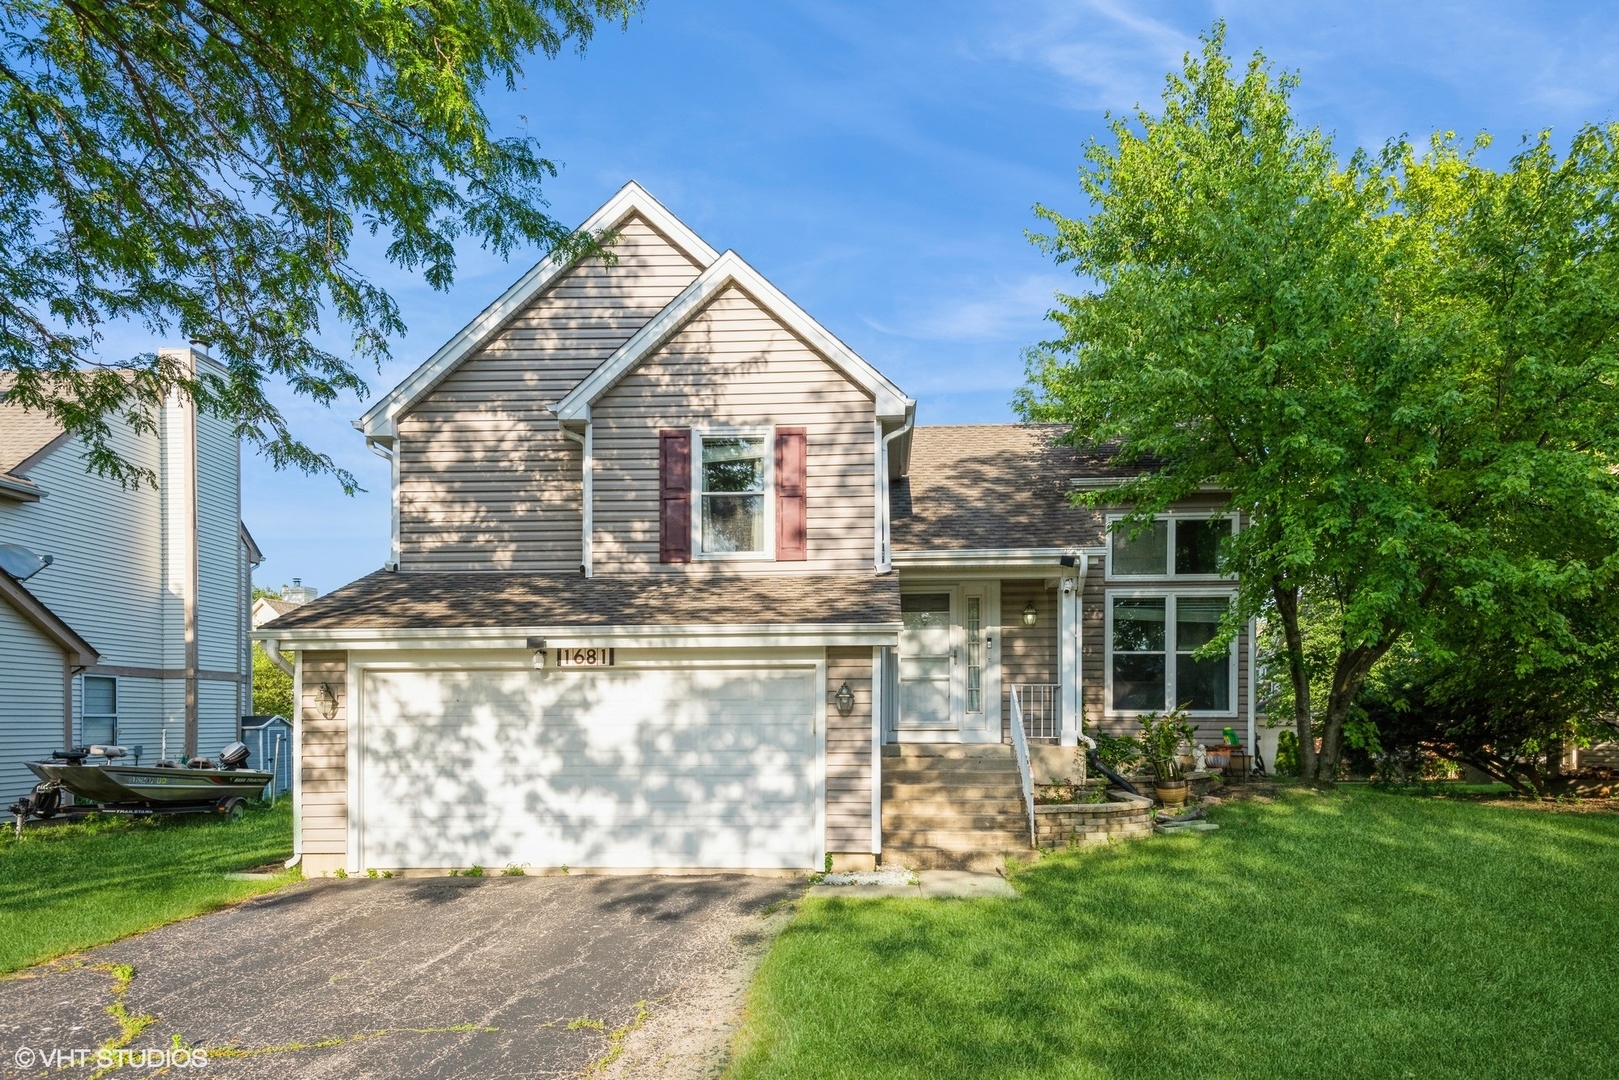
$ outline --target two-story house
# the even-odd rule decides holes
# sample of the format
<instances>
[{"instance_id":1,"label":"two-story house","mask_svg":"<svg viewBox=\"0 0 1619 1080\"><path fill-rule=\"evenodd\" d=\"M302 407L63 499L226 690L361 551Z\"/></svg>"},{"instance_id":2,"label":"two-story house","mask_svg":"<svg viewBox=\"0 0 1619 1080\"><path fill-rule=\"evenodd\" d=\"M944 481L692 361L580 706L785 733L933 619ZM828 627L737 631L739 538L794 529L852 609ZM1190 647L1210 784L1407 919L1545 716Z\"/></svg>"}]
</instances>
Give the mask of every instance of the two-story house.
<instances>
[{"instance_id":1,"label":"two-story house","mask_svg":"<svg viewBox=\"0 0 1619 1080\"><path fill-rule=\"evenodd\" d=\"M22 764L65 747L122 744L150 763L166 748L170 757L214 753L237 737L240 715L251 710L249 612L251 568L263 558L241 521L239 444L231 424L176 398L157 411L152 432L114 426L114 448L157 482L128 486L109 476L87 471L80 442L66 434L47 416L4 401L0 385L0 543L15 554L11 573L0 563L0 795L23 796L37 782ZM181 360L205 368L215 363L197 350L174 350Z\"/></svg>"},{"instance_id":2,"label":"two-story house","mask_svg":"<svg viewBox=\"0 0 1619 1080\"><path fill-rule=\"evenodd\" d=\"M1179 509L1135 541L1109 534L1109 515L1070 505L1074 487L1115 483L1122 473L1105 458L1053 445L1054 429L1017 425L918 427L915 401L732 252L717 252L635 184L629 184L582 226L612 233L612 261L542 261L355 423L392 470L392 552L386 568L273 620L255 635L297 654L297 843L307 871L505 866L638 869L869 866L884 858L923 864L965 849L1029 846L1009 723L1018 713L1030 738L1068 762L1085 726L1124 730L1138 714L1184 702L1210 735L1249 717L1247 638L1216 661L1191 655L1214 633L1232 584L1215 573L1215 548L1230 523L1217 496Z\"/></svg>"}]
</instances>

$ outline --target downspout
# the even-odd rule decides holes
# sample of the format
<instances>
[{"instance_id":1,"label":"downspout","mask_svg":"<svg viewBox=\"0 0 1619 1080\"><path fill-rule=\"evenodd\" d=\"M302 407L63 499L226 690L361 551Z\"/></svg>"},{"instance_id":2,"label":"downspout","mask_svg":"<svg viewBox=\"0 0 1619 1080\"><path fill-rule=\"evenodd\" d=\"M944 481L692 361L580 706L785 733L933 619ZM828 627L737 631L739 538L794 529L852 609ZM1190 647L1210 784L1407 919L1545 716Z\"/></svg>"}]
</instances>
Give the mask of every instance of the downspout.
<instances>
[{"instance_id":1,"label":"downspout","mask_svg":"<svg viewBox=\"0 0 1619 1080\"><path fill-rule=\"evenodd\" d=\"M288 718L292 725L291 792L293 803L293 853L283 865L288 870L298 865L303 856L302 815L302 782L303 698L301 650L295 651L294 662L290 665L282 657L274 639L265 640L266 650L274 662L285 671L290 666L293 680L293 716Z\"/></svg>"},{"instance_id":2,"label":"downspout","mask_svg":"<svg viewBox=\"0 0 1619 1080\"><path fill-rule=\"evenodd\" d=\"M1249 772L1252 773L1257 752L1256 731L1256 708L1257 686L1255 681L1256 671L1255 656L1256 652L1257 620L1251 617L1248 623L1248 696L1246 713L1247 725L1247 747L1249 755Z\"/></svg>"},{"instance_id":3,"label":"downspout","mask_svg":"<svg viewBox=\"0 0 1619 1080\"><path fill-rule=\"evenodd\" d=\"M559 423L559 429L564 436L580 444L582 451L582 501L581 574L586 578L593 578L593 483L594 465L593 424L587 416L583 433L578 433Z\"/></svg>"},{"instance_id":4,"label":"downspout","mask_svg":"<svg viewBox=\"0 0 1619 1080\"><path fill-rule=\"evenodd\" d=\"M197 412L195 401L187 397L185 404L185 421L188 445L185 466L186 495L185 526L187 534L186 569L186 591L184 602L185 678L184 687L184 740L186 755L194 757L199 753L199 686L198 595L200 590L199 459ZM193 377L196 372L196 354L194 349L189 356Z\"/></svg>"},{"instance_id":5,"label":"downspout","mask_svg":"<svg viewBox=\"0 0 1619 1080\"><path fill-rule=\"evenodd\" d=\"M365 440L367 448L390 463L391 518L390 557L386 569L395 571L399 569L401 554L400 495L399 491L400 469L394 441L384 443L383 437L367 435Z\"/></svg>"},{"instance_id":6,"label":"downspout","mask_svg":"<svg viewBox=\"0 0 1619 1080\"><path fill-rule=\"evenodd\" d=\"M891 549L889 451L892 442L912 431L915 424L915 407L914 402L907 408L904 422L899 428L882 438L878 482L878 503L876 510L878 533L880 546L878 572L884 574L892 571Z\"/></svg>"}]
</instances>

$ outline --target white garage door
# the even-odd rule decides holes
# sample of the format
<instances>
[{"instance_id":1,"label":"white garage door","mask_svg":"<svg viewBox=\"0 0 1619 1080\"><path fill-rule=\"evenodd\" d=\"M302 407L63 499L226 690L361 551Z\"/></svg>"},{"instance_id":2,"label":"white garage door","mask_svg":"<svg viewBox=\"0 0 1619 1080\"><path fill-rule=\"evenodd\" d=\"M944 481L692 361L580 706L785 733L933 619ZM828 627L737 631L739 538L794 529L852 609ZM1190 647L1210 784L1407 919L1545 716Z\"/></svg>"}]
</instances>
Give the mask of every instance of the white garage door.
<instances>
[{"instance_id":1,"label":"white garage door","mask_svg":"<svg viewBox=\"0 0 1619 1080\"><path fill-rule=\"evenodd\" d=\"M364 866L380 867L502 866L813 868L822 846L817 824L817 749L814 676L799 669L616 669L588 671L428 670L366 672L364 686L360 849Z\"/></svg>"}]
</instances>

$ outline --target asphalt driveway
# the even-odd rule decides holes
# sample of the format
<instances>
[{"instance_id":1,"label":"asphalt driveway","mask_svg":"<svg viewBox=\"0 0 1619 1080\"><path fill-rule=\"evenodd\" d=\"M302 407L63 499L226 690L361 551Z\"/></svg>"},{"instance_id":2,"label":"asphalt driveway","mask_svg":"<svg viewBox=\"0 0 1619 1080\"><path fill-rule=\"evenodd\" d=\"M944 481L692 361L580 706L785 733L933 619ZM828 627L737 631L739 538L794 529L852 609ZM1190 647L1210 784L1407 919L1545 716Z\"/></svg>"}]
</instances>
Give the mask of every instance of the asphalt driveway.
<instances>
[{"instance_id":1,"label":"asphalt driveway","mask_svg":"<svg viewBox=\"0 0 1619 1080\"><path fill-rule=\"evenodd\" d=\"M729 875L705 877L428 878L307 883L213 914L178 923L0 981L0 1075L65 1075L44 1058L51 1048L99 1048L150 1017L128 1046L171 1050L178 1043L210 1050L206 1069L175 1069L164 1074L245 1077L574 1077L614 1056L611 1072L639 1075L699 1076L718 1067L748 967L781 919L783 903L803 894L803 882Z\"/></svg>"}]
</instances>

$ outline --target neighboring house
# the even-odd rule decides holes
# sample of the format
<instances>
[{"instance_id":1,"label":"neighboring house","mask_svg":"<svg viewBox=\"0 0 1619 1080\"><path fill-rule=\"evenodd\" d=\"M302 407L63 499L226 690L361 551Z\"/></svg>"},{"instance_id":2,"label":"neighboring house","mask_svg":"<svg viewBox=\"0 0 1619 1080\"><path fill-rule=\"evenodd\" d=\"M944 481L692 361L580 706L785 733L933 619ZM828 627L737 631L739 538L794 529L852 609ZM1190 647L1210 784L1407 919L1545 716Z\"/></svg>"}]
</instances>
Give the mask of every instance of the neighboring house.
<instances>
[{"instance_id":1,"label":"neighboring house","mask_svg":"<svg viewBox=\"0 0 1619 1080\"><path fill-rule=\"evenodd\" d=\"M263 558L240 521L239 446L230 425L176 401L159 410L153 434L115 429L115 446L126 458L156 474L157 486L124 487L116 479L87 472L79 443L62 433L49 418L0 402L0 542L53 558L51 564L21 583L9 575L0 576L0 784L0 795L23 795L35 781L21 763L69 746L113 743L140 748L141 761L155 761L166 739L169 755L213 754L236 737L240 715L250 710L249 604L251 567ZM204 368L213 362L190 349L178 355Z\"/></svg>"},{"instance_id":2,"label":"neighboring house","mask_svg":"<svg viewBox=\"0 0 1619 1080\"><path fill-rule=\"evenodd\" d=\"M258 597L253 602L251 618L252 626L256 628L273 619L317 597L318 590L302 584L301 579L295 577L291 586L283 586L279 597Z\"/></svg>"},{"instance_id":3,"label":"neighboring house","mask_svg":"<svg viewBox=\"0 0 1619 1080\"><path fill-rule=\"evenodd\" d=\"M1140 713L1187 701L1205 739L1249 725L1247 634L1216 661L1190 655L1213 633L1234 583L1214 574L1214 546L1231 525L1217 493L1186 503L1134 542L1109 534L1109 514L1072 507L1068 494L1126 476L1105 457L1052 445L1055 429L1015 425L916 427L914 401L736 255L717 252L633 183L583 226L616 231L613 263L542 261L355 423L371 447L392 462L392 550L386 568L280 617L254 634L296 654L297 843L308 873L466 866L789 869L942 859L952 843L1026 848L1029 835L1009 740L1015 698L1028 732L1062 767L1084 728L1127 731Z\"/></svg>"}]
</instances>

